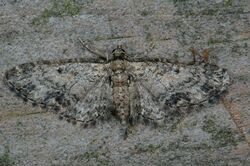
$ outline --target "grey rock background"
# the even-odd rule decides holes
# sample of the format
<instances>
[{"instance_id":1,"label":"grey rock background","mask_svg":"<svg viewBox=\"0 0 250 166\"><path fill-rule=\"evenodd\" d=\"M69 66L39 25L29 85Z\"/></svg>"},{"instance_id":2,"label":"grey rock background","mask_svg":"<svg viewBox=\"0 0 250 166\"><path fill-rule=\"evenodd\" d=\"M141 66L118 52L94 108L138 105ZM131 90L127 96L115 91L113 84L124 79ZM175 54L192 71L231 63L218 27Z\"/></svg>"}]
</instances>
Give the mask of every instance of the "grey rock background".
<instances>
[{"instance_id":1,"label":"grey rock background","mask_svg":"<svg viewBox=\"0 0 250 166\"><path fill-rule=\"evenodd\" d=\"M59 0L0 0L0 79L2 80L5 71L10 68L21 63L43 59L70 58L90 55L83 51L78 39L91 40L97 46L104 49L111 50L118 44L123 44L132 56L148 52L147 56L154 56L165 57L173 61L188 62L192 60L190 48L194 48L200 54L207 49L211 60L228 70L232 80L228 93L219 103L207 106L198 111L193 112L177 123L167 127L154 129L149 126L139 125L134 127L133 131L125 141L120 138L119 134L120 124L114 120L98 124L94 127L85 129L58 120L56 115L46 112L39 108L34 108L29 104L25 104L11 93L1 81L0 86L0 165L8 164L15 165L147 165L248 165L250 161L250 49L250 4L248 0L145 0L141 1L131 0Z\"/></svg>"}]
</instances>

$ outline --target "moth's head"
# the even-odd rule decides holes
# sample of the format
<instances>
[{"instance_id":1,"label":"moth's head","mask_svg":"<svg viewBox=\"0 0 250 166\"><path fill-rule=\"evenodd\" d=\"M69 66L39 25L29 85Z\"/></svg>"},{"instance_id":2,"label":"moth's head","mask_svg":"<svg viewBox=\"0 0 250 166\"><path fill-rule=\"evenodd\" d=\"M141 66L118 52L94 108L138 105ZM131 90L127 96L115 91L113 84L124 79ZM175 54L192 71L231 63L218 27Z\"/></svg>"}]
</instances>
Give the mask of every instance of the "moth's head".
<instances>
[{"instance_id":1,"label":"moth's head","mask_svg":"<svg viewBox=\"0 0 250 166\"><path fill-rule=\"evenodd\" d=\"M126 52L122 47L122 45L117 45L117 48L112 51L112 54L115 60L119 59L120 60L124 60L126 57Z\"/></svg>"}]
</instances>

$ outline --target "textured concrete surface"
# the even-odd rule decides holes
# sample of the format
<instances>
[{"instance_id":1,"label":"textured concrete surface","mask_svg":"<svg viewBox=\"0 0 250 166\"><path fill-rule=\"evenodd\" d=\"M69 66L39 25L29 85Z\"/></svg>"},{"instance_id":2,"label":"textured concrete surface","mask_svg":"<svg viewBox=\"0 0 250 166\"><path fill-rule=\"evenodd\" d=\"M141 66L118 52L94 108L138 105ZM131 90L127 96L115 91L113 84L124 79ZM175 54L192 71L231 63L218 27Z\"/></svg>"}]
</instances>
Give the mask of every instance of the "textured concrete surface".
<instances>
[{"instance_id":1,"label":"textured concrete surface","mask_svg":"<svg viewBox=\"0 0 250 166\"><path fill-rule=\"evenodd\" d=\"M124 44L128 52L133 56L148 52L148 56L154 56L165 57L173 61L186 62L192 61L192 52L202 53L206 49L210 59L228 70L232 80L228 93L219 103L208 105L197 111L192 112L176 124L156 129L149 126L141 125L134 127L133 131L125 141L119 137L120 124L112 119L107 122L100 122L94 127L84 129L58 120L56 115L24 103L8 90L2 81L0 86L0 165L122 165L243 165L248 165L250 161L250 56L250 5L248 0L211 0L207 1L203 0L146 0L142 1L130 0L64 0L60 1L22 0L0 0L0 79L2 80L4 72L8 69L18 64L41 59L50 59L89 56L82 48L77 39L91 40L100 48L111 50L118 44Z\"/></svg>"}]
</instances>

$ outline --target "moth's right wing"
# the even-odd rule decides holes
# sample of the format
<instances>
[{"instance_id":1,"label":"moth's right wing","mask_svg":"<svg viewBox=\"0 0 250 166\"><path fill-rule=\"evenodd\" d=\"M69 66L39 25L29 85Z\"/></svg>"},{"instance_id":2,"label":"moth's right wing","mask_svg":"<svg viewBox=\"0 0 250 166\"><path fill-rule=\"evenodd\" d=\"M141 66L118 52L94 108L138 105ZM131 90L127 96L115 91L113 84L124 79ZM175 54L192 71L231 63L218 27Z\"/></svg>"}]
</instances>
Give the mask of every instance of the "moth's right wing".
<instances>
[{"instance_id":1,"label":"moth's right wing","mask_svg":"<svg viewBox=\"0 0 250 166\"><path fill-rule=\"evenodd\" d=\"M206 102L209 102L215 98L219 98L217 97L226 90L229 84L229 78L228 74L225 69L220 68L217 66L209 64L191 65L177 65L169 63L155 62L129 62L129 72L132 74L139 89L141 105L142 109L142 115L150 119L162 119L163 116L171 118L175 115L172 114L179 114L179 111L187 111L191 107L197 105L201 105Z\"/></svg>"}]
</instances>

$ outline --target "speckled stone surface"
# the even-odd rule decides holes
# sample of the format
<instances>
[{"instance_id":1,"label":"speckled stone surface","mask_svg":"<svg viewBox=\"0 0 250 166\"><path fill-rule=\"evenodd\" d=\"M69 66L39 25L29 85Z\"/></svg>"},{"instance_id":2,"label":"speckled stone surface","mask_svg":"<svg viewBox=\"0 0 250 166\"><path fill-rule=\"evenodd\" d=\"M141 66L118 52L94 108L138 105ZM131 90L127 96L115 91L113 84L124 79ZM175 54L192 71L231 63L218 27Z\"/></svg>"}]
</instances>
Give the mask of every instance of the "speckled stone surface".
<instances>
[{"instance_id":1,"label":"speckled stone surface","mask_svg":"<svg viewBox=\"0 0 250 166\"><path fill-rule=\"evenodd\" d=\"M118 44L124 44L127 51L133 56L152 50L147 56L156 56L168 58L173 61L186 62L192 61L191 48L199 53L206 49L209 53L209 57L220 66L228 69L232 81L227 94L217 103L208 105L197 111L192 112L172 127L153 128L142 124L134 127L133 131L125 141L119 137L120 123L113 119L106 122L100 122L94 127L84 129L80 127L69 124L65 121L58 120L56 115L24 103L11 92L7 88L1 80L0 85L0 164L20 165L149 165L247 165L250 161L250 38L250 5L248 0L211 0L207 1L203 0L146 0L142 1L130 0L65 0L61 1L21 0L0 0L0 79L2 80L5 71L21 63L43 59L56 59L89 56L81 47L78 38L92 41L98 47L111 50Z\"/></svg>"}]
</instances>

